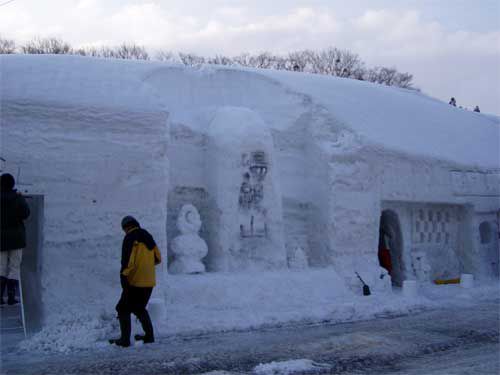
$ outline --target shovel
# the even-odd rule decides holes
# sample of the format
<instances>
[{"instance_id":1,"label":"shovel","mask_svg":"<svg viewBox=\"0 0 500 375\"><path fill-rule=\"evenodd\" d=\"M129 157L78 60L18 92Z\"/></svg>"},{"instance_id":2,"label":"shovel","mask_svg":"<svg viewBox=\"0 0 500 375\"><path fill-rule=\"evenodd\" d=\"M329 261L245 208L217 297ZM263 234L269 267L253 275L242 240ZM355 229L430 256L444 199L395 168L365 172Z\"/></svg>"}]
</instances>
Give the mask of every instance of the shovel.
<instances>
[{"instance_id":1,"label":"shovel","mask_svg":"<svg viewBox=\"0 0 500 375\"><path fill-rule=\"evenodd\" d=\"M363 294L364 296L368 296L371 295L371 292L369 287L363 280L357 272L355 272L355 273L362 283L363 285Z\"/></svg>"}]
</instances>

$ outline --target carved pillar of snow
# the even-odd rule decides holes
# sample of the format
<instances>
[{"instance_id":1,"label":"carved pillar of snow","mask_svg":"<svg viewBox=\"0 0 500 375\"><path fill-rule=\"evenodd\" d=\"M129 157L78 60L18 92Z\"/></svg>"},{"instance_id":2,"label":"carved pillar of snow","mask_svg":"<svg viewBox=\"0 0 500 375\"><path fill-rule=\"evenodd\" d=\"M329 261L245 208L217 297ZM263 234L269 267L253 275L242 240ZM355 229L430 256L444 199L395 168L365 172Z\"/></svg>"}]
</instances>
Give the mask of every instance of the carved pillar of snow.
<instances>
[{"instance_id":1,"label":"carved pillar of snow","mask_svg":"<svg viewBox=\"0 0 500 375\"><path fill-rule=\"evenodd\" d=\"M223 107L217 111L209 127L209 138L206 162L207 184L210 196L209 241L210 249L207 263L210 270L225 271L285 268L287 259L284 242L281 192L274 154L274 143L269 127L258 113L247 108L235 107Z\"/></svg>"}]
</instances>

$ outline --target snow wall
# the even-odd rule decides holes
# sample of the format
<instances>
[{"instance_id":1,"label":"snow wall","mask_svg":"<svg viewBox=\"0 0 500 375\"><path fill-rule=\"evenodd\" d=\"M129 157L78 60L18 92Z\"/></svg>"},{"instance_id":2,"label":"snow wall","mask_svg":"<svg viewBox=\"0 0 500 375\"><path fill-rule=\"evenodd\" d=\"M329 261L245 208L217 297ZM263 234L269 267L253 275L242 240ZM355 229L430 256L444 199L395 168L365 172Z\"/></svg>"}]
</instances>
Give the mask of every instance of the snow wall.
<instances>
[{"instance_id":1,"label":"snow wall","mask_svg":"<svg viewBox=\"0 0 500 375\"><path fill-rule=\"evenodd\" d=\"M198 327L231 328L248 322L263 323L268 315L274 320L299 319L280 312L310 307L312 295L324 302L359 296L361 285L354 272L359 272L375 293L390 293L390 281L377 261L379 227L386 211L391 215L387 224L398 236L392 243L399 281L414 278L426 283L437 277L453 277L462 272L474 273L478 278L498 276L498 242L486 242L498 235L499 177L498 119L462 111L416 93L353 81L301 74L216 67L187 68L156 63L101 60L77 57L33 56L2 57L1 155L7 160L2 169L20 172L21 188L46 196L43 284L43 298L48 317L60 314L61 309L112 311L119 294L117 279L122 234L118 222L124 214L134 214L156 239L166 256L167 240L179 235L175 223L182 204L195 204L203 221L200 235L209 245L208 255L203 260L208 271L206 275L169 275L164 269L155 293L168 303L164 330L169 332ZM291 256L303 252L306 262L300 272L287 271ZM401 129L427 128L429 124L442 127L435 133L420 131L407 138ZM438 142L445 136L456 140L450 148ZM249 184L258 195L245 195ZM255 308L265 302L272 311ZM211 317L224 320L228 321L208 324ZM459 155L454 148L469 145ZM486 220L492 235L482 225Z\"/></svg>"},{"instance_id":2,"label":"snow wall","mask_svg":"<svg viewBox=\"0 0 500 375\"><path fill-rule=\"evenodd\" d=\"M37 63L35 68L31 59L21 59L6 67L2 56L1 99L1 155L6 160L1 168L17 177L18 190L45 195L45 207L42 276L42 298L47 320L53 315L79 315L103 306L110 311L119 295L118 284L123 233L120 224L123 215L134 215L154 236L160 248L166 249L166 216L168 181L168 113L163 106L155 104L153 92L123 77L101 61L96 61L95 70L85 70L56 59L49 64Z\"/></svg>"}]
</instances>

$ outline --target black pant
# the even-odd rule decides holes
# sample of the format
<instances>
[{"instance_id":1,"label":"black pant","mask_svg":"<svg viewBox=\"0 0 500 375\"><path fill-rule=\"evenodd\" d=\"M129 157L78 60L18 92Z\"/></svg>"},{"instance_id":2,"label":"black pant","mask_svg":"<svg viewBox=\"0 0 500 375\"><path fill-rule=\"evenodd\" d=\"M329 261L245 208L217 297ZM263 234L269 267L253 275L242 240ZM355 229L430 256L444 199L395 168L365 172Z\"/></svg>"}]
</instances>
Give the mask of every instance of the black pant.
<instances>
[{"instance_id":1,"label":"black pant","mask_svg":"<svg viewBox=\"0 0 500 375\"><path fill-rule=\"evenodd\" d=\"M118 313L118 317L120 321L121 335L122 340L129 341L130 339L131 323L130 321L132 313L137 316L144 330L146 338L154 339L153 327L148 313L146 307L151 296L153 288L152 287L146 288L127 286L123 288L120 300L116 306L116 310Z\"/></svg>"}]
</instances>

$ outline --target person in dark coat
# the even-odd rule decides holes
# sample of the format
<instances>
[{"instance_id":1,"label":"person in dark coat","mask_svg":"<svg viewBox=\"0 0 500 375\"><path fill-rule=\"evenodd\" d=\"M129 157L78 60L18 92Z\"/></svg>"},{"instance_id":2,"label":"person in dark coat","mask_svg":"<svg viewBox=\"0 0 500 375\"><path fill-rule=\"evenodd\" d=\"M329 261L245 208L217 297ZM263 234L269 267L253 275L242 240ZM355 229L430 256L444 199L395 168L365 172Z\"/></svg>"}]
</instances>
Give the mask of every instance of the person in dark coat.
<instances>
[{"instance_id":1,"label":"person in dark coat","mask_svg":"<svg viewBox=\"0 0 500 375\"><path fill-rule=\"evenodd\" d=\"M153 288L156 284L155 273L155 266L161 263L161 254L151 234L145 230L141 228L137 220L131 216L125 216L122 221L122 228L126 234L123 241L122 252L120 278L122 289L121 297L116 307L120 324L121 338L108 340L111 344L115 344L119 346L126 347L130 346L131 322L131 314L136 315L140 322L145 333L144 335L135 335L135 340L150 343L154 343L154 335L153 326L148 312L146 308L152 293Z\"/></svg>"},{"instance_id":2,"label":"person in dark coat","mask_svg":"<svg viewBox=\"0 0 500 375\"><path fill-rule=\"evenodd\" d=\"M5 304L3 297L6 287L8 298L7 304L11 305L19 303L15 298L17 285L20 278L20 267L23 249L26 245L26 236L24 222L30 215L30 211L27 203L23 196L14 189L15 183L15 179L11 174L5 173L0 176L0 209L1 213L0 230L1 237L0 242L0 304Z\"/></svg>"}]
</instances>

